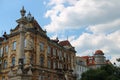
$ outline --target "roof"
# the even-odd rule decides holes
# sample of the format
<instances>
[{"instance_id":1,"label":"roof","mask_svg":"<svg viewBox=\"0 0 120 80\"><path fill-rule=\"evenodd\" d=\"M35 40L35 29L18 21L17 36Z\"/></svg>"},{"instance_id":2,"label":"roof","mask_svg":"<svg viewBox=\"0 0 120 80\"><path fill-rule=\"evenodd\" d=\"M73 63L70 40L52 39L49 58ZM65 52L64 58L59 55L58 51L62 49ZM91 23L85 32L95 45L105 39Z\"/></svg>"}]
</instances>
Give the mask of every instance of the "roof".
<instances>
[{"instance_id":1,"label":"roof","mask_svg":"<svg viewBox=\"0 0 120 80\"><path fill-rule=\"evenodd\" d=\"M82 58L86 59L87 63L87 66L94 65L95 65L95 63L94 56L82 56Z\"/></svg>"},{"instance_id":2,"label":"roof","mask_svg":"<svg viewBox=\"0 0 120 80\"><path fill-rule=\"evenodd\" d=\"M63 41L61 41L58 43L62 46L71 46L70 42L67 40Z\"/></svg>"},{"instance_id":3,"label":"roof","mask_svg":"<svg viewBox=\"0 0 120 80\"><path fill-rule=\"evenodd\" d=\"M41 26L40 26L36 20L35 19L32 23L35 28L41 30L42 30Z\"/></svg>"},{"instance_id":4,"label":"roof","mask_svg":"<svg viewBox=\"0 0 120 80\"><path fill-rule=\"evenodd\" d=\"M104 55L104 54L102 50L97 50L94 55Z\"/></svg>"}]
</instances>

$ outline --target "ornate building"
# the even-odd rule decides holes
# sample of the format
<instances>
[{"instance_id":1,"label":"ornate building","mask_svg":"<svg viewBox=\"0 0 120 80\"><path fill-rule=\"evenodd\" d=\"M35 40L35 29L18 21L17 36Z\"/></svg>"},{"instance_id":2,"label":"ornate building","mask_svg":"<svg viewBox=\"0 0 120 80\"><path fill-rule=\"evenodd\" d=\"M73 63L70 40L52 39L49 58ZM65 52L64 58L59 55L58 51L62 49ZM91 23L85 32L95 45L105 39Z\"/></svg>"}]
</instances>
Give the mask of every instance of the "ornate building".
<instances>
[{"instance_id":1,"label":"ornate building","mask_svg":"<svg viewBox=\"0 0 120 80\"><path fill-rule=\"evenodd\" d=\"M99 50L98 50L96 51L95 52L93 56L83 56L79 57L81 56L76 56L76 65L75 72L77 76L77 80L80 80L82 73L92 68L93 69L99 68L104 65L109 64L110 64L110 62L108 59L107 61L104 55L103 51Z\"/></svg>"},{"instance_id":2,"label":"ornate building","mask_svg":"<svg viewBox=\"0 0 120 80\"><path fill-rule=\"evenodd\" d=\"M75 76L72 73L75 67L75 63L74 62L75 58L75 54L76 52L74 48L70 43L68 40L63 41L59 41L57 37L55 40L51 40L46 34L46 31L42 30L42 28L41 27L30 13L28 13L27 17L25 14L26 12L24 8L24 6L20 12L21 14L21 18L17 20L16 20L18 24L15 28L10 30L10 34L4 33L3 37L0 37L0 80L75 80Z\"/></svg>"}]
</instances>

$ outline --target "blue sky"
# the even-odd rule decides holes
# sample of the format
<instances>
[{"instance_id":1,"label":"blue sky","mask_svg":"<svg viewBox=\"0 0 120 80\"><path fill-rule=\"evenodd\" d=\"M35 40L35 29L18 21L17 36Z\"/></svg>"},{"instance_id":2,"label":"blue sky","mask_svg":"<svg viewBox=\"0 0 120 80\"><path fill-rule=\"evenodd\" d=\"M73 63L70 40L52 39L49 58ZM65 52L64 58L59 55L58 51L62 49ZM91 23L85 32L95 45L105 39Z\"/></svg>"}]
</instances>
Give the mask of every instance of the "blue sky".
<instances>
[{"instance_id":1,"label":"blue sky","mask_svg":"<svg viewBox=\"0 0 120 80\"><path fill-rule=\"evenodd\" d=\"M47 30L47 33L50 38L54 38L58 37L60 40L64 40L68 38L68 39L75 48L76 48L77 54L78 55L82 56L83 55L90 55L96 51L96 50L101 49L105 53L106 57L110 59L114 62L117 57L120 57L119 52L120 54L120 36L119 38L120 30L120 11L119 9L120 5L120 1L116 0L68 0L34 0L36 1L30 0L12 0L8 2L8 0L0 0L0 28L1 26L0 33L1 37L2 35L2 34L5 30L8 34L11 28L15 28L16 24L17 26L16 20L20 18L20 9L24 6L27 12L26 15L30 11L31 13L41 26L42 28Z\"/></svg>"}]
</instances>

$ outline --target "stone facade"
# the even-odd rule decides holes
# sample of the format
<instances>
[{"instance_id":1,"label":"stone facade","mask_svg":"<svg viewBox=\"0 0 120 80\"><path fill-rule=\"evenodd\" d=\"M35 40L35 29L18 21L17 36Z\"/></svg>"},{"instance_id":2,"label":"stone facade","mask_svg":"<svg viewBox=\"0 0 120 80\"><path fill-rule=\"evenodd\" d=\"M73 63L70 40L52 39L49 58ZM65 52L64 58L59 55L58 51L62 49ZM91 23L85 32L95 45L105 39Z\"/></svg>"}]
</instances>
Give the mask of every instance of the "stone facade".
<instances>
[{"instance_id":1,"label":"stone facade","mask_svg":"<svg viewBox=\"0 0 120 80\"><path fill-rule=\"evenodd\" d=\"M41 27L30 13L28 13L27 17L25 14L26 12L23 7L21 11L21 18L17 20L18 25L13 29L10 30L10 34L4 33L3 37L0 37L0 72L0 80L66 80L75 80L75 76L72 73L75 67L75 58L76 52L74 48L69 42L68 40L63 41L59 41L57 37L55 40L51 40L46 34L46 31L42 30L42 28ZM17 73L20 68L23 74L17 75ZM29 75L29 70L30 66L31 68L32 75ZM14 74L12 75L7 75L12 72ZM22 66L19 68L20 64Z\"/></svg>"}]
</instances>

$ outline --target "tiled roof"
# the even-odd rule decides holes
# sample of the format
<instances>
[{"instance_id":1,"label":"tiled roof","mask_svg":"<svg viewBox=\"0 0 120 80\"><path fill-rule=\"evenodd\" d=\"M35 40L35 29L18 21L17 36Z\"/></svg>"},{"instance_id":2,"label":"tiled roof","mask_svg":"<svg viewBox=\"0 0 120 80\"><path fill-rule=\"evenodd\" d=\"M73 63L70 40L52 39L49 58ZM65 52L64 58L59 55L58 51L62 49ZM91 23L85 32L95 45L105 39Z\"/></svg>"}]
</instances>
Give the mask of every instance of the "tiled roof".
<instances>
[{"instance_id":1,"label":"tiled roof","mask_svg":"<svg viewBox=\"0 0 120 80\"><path fill-rule=\"evenodd\" d=\"M42 30L41 26L40 26L36 20L35 19L32 23L35 28L38 29Z\"/></svg>"},{"instance_id":2,"label":"tiled roof","mask_svg":"<svg viewBox=\"0 0 120 80\"><path fill-rule=\"evenodd\" d=\"M71 46L70 42L67 40L63 41L61 41L58 43L62 46Z\"/></svg>"},{"instance_id":3,"label":"tiled roof","mask_svg":"<svg viewBox=\"0 0 120 80\"><path fill-rule=\"evenodd\" d=\"M95 65L95 63L94 56L82 56L82 58L86 59L87 63L87 66L94 65Z\"/></svg>"}]
</instances>

